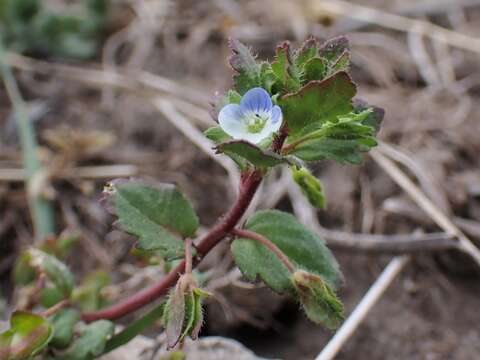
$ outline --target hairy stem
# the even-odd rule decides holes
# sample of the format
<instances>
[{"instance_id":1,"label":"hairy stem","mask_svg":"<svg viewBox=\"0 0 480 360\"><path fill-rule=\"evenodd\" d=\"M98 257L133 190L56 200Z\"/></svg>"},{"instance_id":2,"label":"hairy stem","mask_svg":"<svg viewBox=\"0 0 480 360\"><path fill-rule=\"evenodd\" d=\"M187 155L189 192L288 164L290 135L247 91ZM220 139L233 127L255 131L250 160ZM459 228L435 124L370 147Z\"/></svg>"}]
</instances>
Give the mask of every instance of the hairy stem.
<instances>
[{"instance_id":1,"label":"hairy stem","mask_svg":"<svg viewBox=\"0 0 480 360\"><path fill-rule=\"evenodd\" d=\"M192 272L192 241L190 238L186 238L188 239L185 239L185 264L186 262L185 269L185 273L187 274L191 274Z\"/></svg>"},{"instance_id":2,"label":"hairy stem","mask_svg":"<svg viewBox=\"0 0 480 360\"><path fill-rule=\"evenodd\" d=\"M249 239L258 242L266 247L277 256L278 259L283 263L290 273L294 273L296 269L295 267L286 255L282 251L278 246L268 239L261 235L255 232L243 229L233 229L231 233L236 236Z\"/></svg>"},{"instance_id":3,"label":"hairy stem","mask_svg":"<svg viewBox=\"0 0 480 360\"><path fill-rule=\"evenodd\" d=\"M241 184L239 196L231 208L223 218L205 235L201 239L196 247L198 255L191 265L196 266L204 258L206 254L231 232L240 220L249 206L254 195L262 179L261 173L255 170L246 176ZM185 259L174 269L156 283L107 308L97 311L82 314L82 319L87 322L103 319L117 319L132 312L157 299L166 294L170 288L175 284L181 274L185 272L186 264Z\"/></svg>"},{"instance_id":4,"label":"hairy stem","mask_svg":"<svg viewBox=\"0 0 480 360\"><path fill-rule=\"evenodd\" d=\"M263 176L262 172L258 170L252 170L251 172L242 174L239 195L236 201L224 217L220 219L214 227L205 235L201 239L196 247L197 255L193 262L192 266L196 266L212 249L232 231L243 216L248 208L262 180ZM97 311L82 314L82 319L87 322L90 322L101 319L108 319L113 320L124 316L154 301L167 293L170 287L174 286L181 274L185 272L186 264L185 259L174 269L156 283L107 308ZM285 122L274 141L272 147L273 151L279 153L288 134L288 130Z\"/></svg>"}]
</instances>

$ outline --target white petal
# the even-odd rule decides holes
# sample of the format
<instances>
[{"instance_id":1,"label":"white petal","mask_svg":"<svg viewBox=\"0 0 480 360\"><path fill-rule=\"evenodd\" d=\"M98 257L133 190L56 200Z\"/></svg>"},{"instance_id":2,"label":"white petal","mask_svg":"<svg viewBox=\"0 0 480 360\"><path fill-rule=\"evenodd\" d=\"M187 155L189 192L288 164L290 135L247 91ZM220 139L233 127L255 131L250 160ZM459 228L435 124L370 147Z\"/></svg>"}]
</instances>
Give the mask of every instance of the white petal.
<instances>
[{"instance_id":1,"label":"white petal","mask_svg":"<svg viewBox=\"0 0 480 360\"><path fill-rule=\"evenodd\" d=\"M233 137L233 138L237 138L246 132L245 124L242 120L243 114L240 105L236 104L228 104L222 108L219 114L218 119L220 127L229 135Z\"/></svg>"}]
</instances>

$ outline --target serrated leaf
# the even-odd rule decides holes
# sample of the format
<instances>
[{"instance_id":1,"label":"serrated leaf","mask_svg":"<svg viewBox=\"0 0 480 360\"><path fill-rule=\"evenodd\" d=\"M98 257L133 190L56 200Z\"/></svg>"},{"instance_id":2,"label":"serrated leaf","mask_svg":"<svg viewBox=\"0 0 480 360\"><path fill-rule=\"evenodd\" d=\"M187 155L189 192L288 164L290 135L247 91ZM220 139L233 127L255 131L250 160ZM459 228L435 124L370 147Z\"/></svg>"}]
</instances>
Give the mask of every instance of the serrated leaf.
<instances>
[{"instance_id":1,"label":"serrated leaf","mask_svg":"<svg viewBox=\"0 0 480 360\"><path fill-rule=\"evenodd\" d=\"M279 85L281 92L292 92L297 91L300 86L300 74L299 70L296 65L293 61L289 43L285 42L276 48L276 53L275 60L271 65L271 69L275 76Z\"/></svg>"},{"instance_id":2,"label":"serrated leaf","mask_svg":"<svg viewBox=\"0 0 480 360\"><path fill-rule=\"evenodd\" d=\"M255 213L247 222L244 228L262 235L274 243L289 259L296 267L322 276L333 288L340 282L341 274L337 262L321 238L298 222L295 217L290 214L274 210L266 210ZM236 264L248 279L254 280L258 277L264 281L271 289L278 293L297 294L290 279L291 274L282 262L269 250L258 242L243 238L237 238L232 244L232 251Z\"/></svg>"},{"instance_id":3,"label":"serrated leaf","mask_svg":"<svg viewBox=\"0 0 480 360\"><path fill-rule=\"evenodd\" d=\"M341 322L344 318L343 313L343 305L340 301L331 287L320 276L300 270L295 272L292 277L292 282L296 290L304 311L309 319L316 323L323 324L330 329L334 329L338 327Z\"/></svg>"},{"instance_id":4,"label":"serrated leaf","mask_svg":"<svg viewBox=\"0 0 480 360\"><path fill-rule=\"evenodd\" d=\"M315 38L311 37L304 42L297 50L294 54L294 61L298 69L302 69L306 64L309 61L317 56L318 52L318 43Z\"/></svg>"},{"instance_id":5,"label":"serrated leaf","mask_svg":"<svg viewBox=\"0 0 480 360\"><path fill-rule=\"evenodd\" d=\"M370 110L367 117L362 120L362 124L370 126L374 128L376 135L380 129L385 113L384 109L370 105L366 102L362 100L358 99L354 99L353 104L354 108L354 112L358 114L363 113L367 110Z\"/></svg>"},{"instance_id":6,"label":"serrated leaf","mask_svg":"<svg viewBox=\"0 0 480 360\"><path fill-rule=\"evenodd\" d=\"M377 144L375 137L375 129L371 126L363 123L371 120L372 109L368 109L358 113L352 112L346 115L340 116L334 121L325 123L319 130L313 132L305 137L304 140L299 140L291 153L305 161L312 161L328 159L332 159L344 163L359 164L362 159L361 153L368 151Z\"/></svg>"},{"instance_id":7,"label":"serrated leaf","mask_svg":"<svg viewBox=\"0 0 480 360\"><path fill-rule=\"evenodd\" d=\"M297 169L296 167L292 167L292 176L294 180L300 188L302 192L307 198L312 206L321 209L325 208L325 198L320 181L315 177L311 173L307 168L303 168Z\"/></svg>"},{"instance_id":8,"label":"serrated leaf","mask_svg":"<svg viewBox=\"0 0 480 360\"><path fill-rule=\"evenodd\" d=\"M54 331L53 336L50 342L51 346L61 349L68 347L71 342L73 338L75 324L80 320L80 315L78 311L74 309L65 309L60 311L51 317L48 321L52 324Z\"/></svg>"},{"instance_id":9,"label":"serrated leaf","mask_svg":"<svg viewBox=\"0 0 480 360\"><path fill-rule=\"evenodd\" d=\"M41 316L35 314L22 311L18 311L12 314L10 322L10 329L0 335L0 358L8 360L19 360L29 358L39 353L42 349L46 347L52 337L53 329L49 322Z\"/></svg>"},{"instance_id":10,"label":"serrated leaf","mask_svg":"<svg viewBox=\"0 0 480 360\"><path fill-rule=\"evenodd\" d=\"M56 288L63 294L63 298L69 298L75 284L73 274L67 266L55 257L35 248L32 248L27 250L29 264L34 268L46 274L48 278L52 281Z\"/></svg>"},{"instance_id":11,"label":"serrated leaf","mask_svg":"<svg viewBox=\"0 0 480 360\"><path fill-rule=\"evenodd\" d=\"M239 41L234 39L230 39L229 44L232 54L229 59L229 62L231 66L236 72L234 79L235 90L242 95L250 89L261 85L261 67L256 61L249 48L244 45Z\"/></svg>"},{"instance_id":12,"label":"serrated leaf","mask_svg":"<svg viewBox=\"0 0 480 360\"><path fill-rule=\"evenodd\" d=\"M297 92L286 95L279 99L279 104L282 109L284 118L287 122L289 130L290 139L298 137L319 128L324 123L328 121L334 121L339 116L350 112L353 108L352 103L352 99L356 92L356 87L346 72L338 72L332 76L321 81L312 81L303 87Z\"/></svg>"},{"instance_id":13,"label":"serrated leaf","mask_svg":"<svg viewBox=\"0 0 480 360\"><path fill-rule=\"evenodd\" d=\"M236 140L222 143L216 147L217 153L224 153L230 156L233 155L239 156L245 159L254 166L263 168L272 167L279 164L287 162L287 159L278 154L268 150L265 150L253 144L243 140Z\"/></svg>"},{"instance_id":14,"label":"serrated leaf","mask_svg":"<svg viewBox=\"0 0 480 360\"><path fill-rule=\"evenodd\" d=\"M328 40L322 44L319 50L319 56L326 59L329 63L333 64L337 62L339 58L343 55L345 51L349 51L349 43L348 39L344 36L339 36Z\"/></svg>"},{"instance_id":15,"label":"serrated leaf","mask_svg":"<svg viewBox=\"0 0 480 360\"><path fill-rule=\"evenodd\" d=\"M139 238L138 247L143 250L158 250L167 258L180 257L183 253L183 239L194 235L199 225L199 221L189 201L174 185L169 184L151 185L141 180L119 181L112 182L106 192L111 207L118 218L118 222L123 229Z\"/></svg>"},{"instance_id":16,"label":"serrated leaf","mask_svg":"<svg viewBox=\"0 0 480 360\"><path fill-rule=\"evenodd\" d=\"M79 338L75 340L71 347L61 355L55 358L55 360L93 360L102 354L105 348L107 342L114 332L114 325L112 322L105 320L100 320L85 326Z\"/></svg>"},{"instance_id":17,"label":"serrated leaf","mask_svg":"<svg viewBox=\"0 0 480 360\"><path fill-rule=\"evenodd\" d=\"M326 76L328 69L327 64L325 60L321 58L313 58L306 63L304 67L303 76L303 82L307 83L311 81L318 80L322 80Z\"/></svg>"},{"instance_id":18,"label":"serrated leaf","mask_svg":"<svg viewBox=\"0 0 480 360\"><path fill-rule=\"evenodd\" d=\"M342 54L332 66L330 71L332 73L340 71L348 71L350 66L350 52L346 49Z\"/></svg>"}]
</instances>

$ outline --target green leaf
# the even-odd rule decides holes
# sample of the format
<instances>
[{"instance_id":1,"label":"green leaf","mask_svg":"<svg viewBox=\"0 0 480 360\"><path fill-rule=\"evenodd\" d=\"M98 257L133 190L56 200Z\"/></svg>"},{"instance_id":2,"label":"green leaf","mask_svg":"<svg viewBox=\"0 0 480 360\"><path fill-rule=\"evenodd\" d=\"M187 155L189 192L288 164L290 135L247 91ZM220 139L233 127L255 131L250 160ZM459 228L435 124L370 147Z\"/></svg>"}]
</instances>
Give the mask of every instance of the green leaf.
<instances>
[{"instance_id":1,"label":"green leaf","mask_svg":"<svg viewBox=\"0 0 480 360\"><path fill-rule=\"evenodd\" d=\"M339 72L330 77L321 81L311 81L297 92L289 94L279 99L279 104L283 111L283 115L287 122L290 133L290 138L297 138L319 128L324 123L328 121L334 121L339 116L350 112L353 108L352 103L352 99L356 92L356 87L346 72Z\"/></svg>"},{"instance_id":2,"label":"green leaf","mask_svg":"<svg viewBox=\"0 0 480 360\"><path fill-rule=\"evenodd\" d=\"M160 250L164 257L169 258L180 257L183 253L183 239L194 235L199 225L199 221L190 203L184 195L173 185L168 184L152 185L140 180L117 180L109 184L106 191L111 209L117 215L119 225L127 232L139 237L138 247L143 250Z\"/></svg>"},{"instance_id":3,"label":"green leaf","mask_svg":"<svg viewBox=\"0 0 480 360\"><path fill-rule=\"evenodd\" d=\"M114 325L112 322L105 320L100 320L85 326L79 338L75 340L71 347L61 355L55 358L55 360L93 360L103 353L107 342L114 332Z\"/></svg>"},{"instance_id":4,"label":"green leaf","mask_svg":"<svg viewBox=\"0 0 480 360\"><path fill-rule=\"evenodd\" d=\"M343 313L343 305L340 301L331 287L320 276L300 270L295 272L292 277L292 282L297 292L303 308L308 318L316 323L323 324L330 329L334 329L338 327L341 322L344 318Z\"/></svg>"},{"instance_id":5,"label":"green leaf","mask_svg":"<svg viewBox=\"0 0 480 360\"><path fill-rule=\"evenodd\" d=\"M204 135L210 140L216 144L218 144L231 139L231 137L219 126L213 126L215 127L211 127L205 131L204 130Z\"/></svg>"},{"instance_id":6,"label":"green leaf","mask_svg":"<svg viewBox=\"0 0 480 360\"><path fill-rule=\"evenodd\" d=\"M53 327L54 331L53 336L50 342L51 346L61 349L68 347L71 342L73 338L74 327L76 323L80 320L80 315L78 311L74 309L64 309L52 316L49 320Z\"/></svg>"},{"instance_id":7,"label":"green leaf","mask_svg":"<svg viewBox=\"0 0 480 360\"><path fill-rule=\"evenodd\" d=\"M81 284L81 285L75 288L72 294L72 298L76 305L80 306L82 311L94 311L99 309L105 305L106 301L102 294L102 289L111 283L111 279L109 274L103 271L96 271L87 275Z\"/></svg>"},{"instance_id":8,"label":"green leaf","mask_svg":"<svg viewBox=\"0 0 480 360\"><path fill-rule=\"evenodd\" d=\"M234 39L230 39L229 44L232 54L229 59L229 62L233 70L235 70L234 80L235 90L242 95L250 89L257 86L261 86L261 66L256 61L249 48L244 45L239 41Z\"/></svg>"},{"instance_id":9,"label":"green leaf","mask_svg":"<svg viewBox=\"0 0 480 360\"><path fill-rule=\"evenodd\" d=\"M104 350L103 355L119 347L124 345L155 323L159 319L163 316L165 307L165 303L163 303L158 306L139 319L129 325L119 333L114 335L107 343Z\"/></svg>"},{"instance_id":10,"label":"green leaf","mask_svg":"<svg viewBox=\"0 0 480 360\"><path fill-rule=\"evenodd\" d=\"M292 175L294 180L298 185L303 193L307 198L312 206L321 209L325 208L325 204L326 202L325 198L320 181L315 177L311 173L308 169L303 167L299 169L292 167Z\"/></svg>"},{"instance_id":11,"label":"green leaf","mask_svg":"<svg viewBox=\"0 0 480 360\"><path fill-rule=\"evenodd\" d=\"M290 92L297 91L300 86L300 74L298 69L293 61L289 43L285 41L283 44L277 47L275 61L272 63L271 68L278 81L280 88L282 92Z\"/></svg>"},{"instance_id":12,"label":"green leaf","mask_svg":"<svg viewBox=\"0 0 480 360\"><path fill-rule=\"evenodd\" d=\"M194 277L190 274L184 274L179 279L175 288L171 290L167 301L162 319L167 337L168 348L172 349L179 343L183 341L186 336L190 336L195 340L197 337L203 322L202 302L205 297L211 296L211 294L198 288Z\"/></svg>"},{"instance_id":13,"label":"green leaf","mask_svg":"<svg viewBox=\"0 0 480 360\"><path fill-rule=\"evenodd\" d=\"M41 291L40 296L40 303L43 307L48 308L53 306L61 301L65 299L65 294L60 288L56 286L51 284L47 284Z\"/></svg>"},{"instance_id":14,"label":"green leaf","mask_svg":"<svg viewBox=\"0 0 480 360\"><path fill-rule=\"evenodd\" d=\"M313 58L306 63L304 67L303 77L303 81L306 83L316 80L322 80L326 76L328 69L327 64L325 60L321 58Z\"/></svg>"},{"instance_id":15,"label":"green leaf","mask_svg":"<svg viewBox=\"0 0 480 360\"><path fill-rule=\"evenodd\" d=\"M332 159L344 163L359 164L362 159L361 153L368 151L377 144L375 137L375 130L372 126L363 124L371 122L372 109L368 109L359 113L353 112L343 116L339 116L336 121L331 121L326 123L318 130L313 132L297 142L291 153L305 161L313 161L317 160Z\"/></svg>"},{"instance_id":16,"label":"green leaf","mask_svg":"<svg viewBox=\"0 0 480 360\"><path fill-rule=\"evenodd\" d=\"M333 288L340 282L341 274L337 262L322 239L299 223L293 215L275 210L264 210L256 213L247 221L245 228L264 236L275 244L289 259L296 267L322 276ZM288 293L292 295L297 294L291 281L291 274L282 262L264 246L257 242L249 239L239 238L232 243L232 250L235 261L244 275L252 281L259 277L273 290L278 293Z\"/></svg>"},{"instance_id":17,"label":"green leaf","mask_svg":"<svg viewBox=\"0 0 480 360\"><path fill-rule=\"evenodd\" d=\"M331 73L333 73L339 71L348 71L350 66L350 52L346 49L341 56L338 59L332 66L331 69Z\"/></svg>"},{"instance_id":18,"label":"green leaf","mask_svg":"<svg viewBox=\"0 0 480 360\"><path fill-rule=\"evenodd\" d=\"M216 144L221 144L222 142L226 142L232 139L228 134L223 131L220 126L216 126L208 129L204 132L205 136L210 140ZM241 170L245 170L248 166L247 161L241 156L233 152L226 152L225 154L231 158L238 166Z\"/></svg>"},{"instance_id":19,"label":"green leaf","mask_svg":"<svg viewBox=\"0 0 480 360\"><path fill-rule=\"evenodd\" d=\"M69 298L75 284L74 281L74 277L72 273L66 265L53 256L34 248L29 248L27 252L29 259L29 264L34 268L46 274L48 278L52 281L56 288L63 294L64 298Z\"/></svg>"},{"instance_id":20,"label":"green leaf","mask_svg":"<svg viewBox=\"0 0 480 360\"><path fill-rule=\"evenodd\" d=\"M52 327L46 319L38 315L22 311L18 311L12 314L10 322L10 329L0 335L0 358L8 360L17 360L29 358L39 353L42 349L46 347L52 337L53 331Z\"/></svg>"},{"instance_id":21,"label":"green leaf","mask_svg":"<svg viewBox=\"0 0 480 360\"><path fill-rule=\"evenodd\" d=\"M311 37L305 41L297 50L294 54L294 61L298 69L303 69L307 62L316 57L318 53L318 43L316 39Z\"/></svg>"},{"instance_id":22,"label":"green leaf","mask_svg":"<svg viewBox=\"0 0 480 360\"><path fill-rule=\"evenodd\" d=\"M287 159L278 154L268 150L264 150L253 144L243 140L234 140L232 141L222 143L216 147L217 153L224 153L230 156L235 155L244 158L254 166L263 168L272 167L279 164L287 162Z\"/></svg>"},{"instance_id":23,"label":"green leaf","mask_svg":"<svg viewBox=\"0 0 480 360\"><path fill-rule=\"evenodd\" d=\"M370 126L374 128L375 134L377 134L380 129L385 113L384 109L370 105L366 102L362 100L358 99L354 99L353 103L354 109L354 113L358 114L363 113L368 110L369 112L366 117L362 120L362 124Z\"/></svg>"}]
</instances>

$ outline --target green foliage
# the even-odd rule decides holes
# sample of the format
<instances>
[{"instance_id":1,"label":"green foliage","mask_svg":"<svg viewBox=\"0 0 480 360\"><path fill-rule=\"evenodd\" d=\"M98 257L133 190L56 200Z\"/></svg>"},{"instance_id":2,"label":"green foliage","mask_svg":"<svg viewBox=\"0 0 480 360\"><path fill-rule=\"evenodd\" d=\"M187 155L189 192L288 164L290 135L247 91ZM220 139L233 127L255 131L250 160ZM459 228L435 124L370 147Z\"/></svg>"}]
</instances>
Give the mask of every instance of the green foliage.
<instances>
[{"instance_id":1,"label":"green foliage","mask_svg":"<svg viewBox=\"0 0 480 360\"><path fill-rule=\"evenodd\" d=\"M72 298L76 305L77 305L84 311L94 311L103 307L107 302L102 293L103 288L111 283L111 278L105 271L95 271L86 276L80 285L75 288L72 294Z\"/></svg>"},{"instance_id":2,"label":"green foliage","mask_svg":"<svg viewBox=\"0 0 480 360\"><path fill-rule=\"evenodd\" d=\"M70 15L73 8L62 13L49 8L39 0L1 0L0 5L0 22L1 38L9 49L19 52L34 55L84 59L92 57L96 52L99 44L98 40L105 23L108 10L107 0L89 0L84 2L84 6L77 15Z\"/></svg>"},{"instance_id":3,"label":"green foliage","mask_svg":"<svg viewBox=\"0 0 480 360\"><path fill-rule=\"evenodd\" d=\"M18 311L12 314L10 322L10 329L0 335L0 358L3 360L18 360L30 358L38 353L48 345L53 333L53 329L49 322L41 316L23 311Z\"/></svg>"},{"instance_id":4,"label":"green foliage","mask_svg":"<svg viewBox=\"0 0 480 360\"><path fill-rule=\"evenodd\" d=\"M163 321L167 337L168 346L170 349L174 348L177 344L182 342L186 336L196 339L203 323L202 300L210 295L210 294L198 288L196 282L191 274L185 274L179 279L175 288L171 290L168 300L165 306L165 310L163 316Z\"/></svg>"},{"instance_id":5,"label":"green foliage","mask_svg":"<svg viewBox=\"0 0 480 360\"><path fill-rule=\"evenodd\" d=\"M107 342L114 333L114 325L112 322L104 320L99 320L84 327L80 335L66 351L60 355L48 360L92 360L103 354Z\"/></svg>"},{"instance_id":6,"label":"green foliage","mask_svg":"<svg viewBox=\"0 0 480 360\"><path fill-rule=\"evenodd\" d=\"M192 237L195 233L199 225L199 221L190 203L184 195L178 191L174 185L166 184L154 185L148 184L144 181L137 180L129 181L118 180L111 183L105 192L107 197L108 206L118 218L118 222L121 228L139 238L138 247L143 250L155 250L161 252L165 258L174 258L183 255L183 238Z\"/></svg>"},{"instance_id":7,"label":"green foliage","mask_svg":"<svg viewBox=\"0 0 480 360\"><path fill-rule=\"evenodd\" d=\"M263 149L249 142L241 140L231 141L222 143L216 147L217 153L225 153L232 157L233 156L242 158L246 160L254 166L262 168L267 168L287 162L285 158L271 151Z\"/></svg>"},{"instance_id":8,"label":"green foliage","mask_svg":"<svg viewBox=\"0 0 480 360\"><path fill-rule=\"evenodd\" d=\"M49 320L53 327L54 331L53 336L50 342L50 345L56 348L63 349L67 347L71 342L73 338L74 332L74 327L76 323L80 320L80 315L78 311L70 308L62 310L52 316Z\"/></svg>"},{"instance_id":9,"label":"green foliage","mask_svg":"<svg viewBox=\"0 0 480 360\"><path fill-rule=\"evenodd\" d=\"M303 193L307 198L312 206L321 209L325 207L326 200L322 188L320 181L315 177L311 173L308 169L303 167L301 168L292 167L292 176L294 180L298 185Z\"/></svg>"},{"instance_id":10,"label":"green foliage","mask_svg":"<svg viewBox=\"0 0 480 360\"><path fill-rule=\"evenodd\" d=\"M375 138L375 128L369 124L373 122L374 112L371 108L358 113L352 112L342 116L338 116L334 121L328 121L322 125L320 129L312 132L294 143L291 153L304 160L308 161L328 159L333 159L341 163L347 163L358 164L362 161L361 153L369 150L378 144Z\"/></svg>"},{"instance_id":11,"label":"green foliage","mask_svg":"<svg viewBox=\"0 0 480 360\"><path fill-rule=\"evenodd\" d=\"M64 298L69 298L75 284L73 275L68 267L63 263L53 256L34 248L27 250L28 261L31 267L35 269L38 272L44 273L48 278L61 293Z\"/></svg>"},{"instance_id":12,"label":"green foliage","mask_svg":"<svg viewBox=\"0 0 480 360\"><path fill-rule=\"evenodd\" d=\"M299 89L301 82L301 75L299 70L292 58L292 55L289 44L290 43L286 42L281 45L277 47L275 61L271 64L272 71L276 78L277 82L277 89L283 92L291 92L296 91Z\"/></svg>"},{"instance_id":13,"label":"green foliage","mask_svg":"<svg viewBox=\"0 0 480 360\"><path fill-rule=\"evenodd\" d=\"M236 39L230 39L229 44L232 54L229 59L229 62L232 68L236 73L234 76L235 89L241 96L250 89L261 85L261 65L257 63L249 48L244 45Z\"/></svg>"},{"instance_id":14,"label":"green foliage","mask_svg":"<svg viewBox=\"0 0 480 360\"><path fill-rule=\"evenodd\" d=\"M292 275L292 282L297 292L299 299L306 314L309 319L316 323L323 324L331 329L337 328L343 319L343 305L337 297L330 285L327 283L318 275L299 270Z\"/></svg>"},{"instance_id":15,"label":"green foliage","mask_svg":"<svg viewBox=\"0 0 480 360\"><path fill-rule=\"evenodd\" d=\"M331 286L335 287L341 279L341 274L336 260L325 245L324 241L297 221L293 215L275 210L264 210L256 213L245 223L245 228L263 236L275 244L289 259L297 268L322 276ZM296 292L291 280L291 274L282 262L269 250L263 245L250 239L238 238L232 244L232 251L236 263L247 278L254 281L258 276L273 290L278 293L288 293L295 296Z\"/></svg>"},{"instance_id":16,"label":"green foliage","mask_svg":"<svg viewBox=\"0 0 480 360\"><path fill-rule=\"evenodd\" d=\"M353 110L352 99L356 92L356 88L348 74L344 72L340 72L322 81L311 81L297 92L289 94L279 99L278 103L281 107L289 128L289 140L296 139L309 133L319 128L328 121L335 121L337 117L346 114Z\"/></svg>"}]
</instances>

